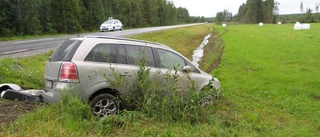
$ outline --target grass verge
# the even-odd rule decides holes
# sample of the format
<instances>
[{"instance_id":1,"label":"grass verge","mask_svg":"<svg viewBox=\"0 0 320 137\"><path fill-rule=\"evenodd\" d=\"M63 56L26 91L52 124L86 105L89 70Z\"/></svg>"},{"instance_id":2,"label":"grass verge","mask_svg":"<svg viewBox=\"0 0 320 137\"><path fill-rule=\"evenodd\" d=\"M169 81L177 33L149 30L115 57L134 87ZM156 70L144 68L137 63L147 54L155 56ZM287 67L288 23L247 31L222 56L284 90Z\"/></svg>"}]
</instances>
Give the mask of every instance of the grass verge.
<instances>
[{"instance_id":1,"label":"grass verge","mask_svg":"<svg viewBox=\"0 0 320 137\"><path fill-rule=\"evenodd\" d=\"M293 30L293 24L273 25L268 24L261 27L254 25L229 25L225 28L217 26L218 32L226 30L226 34L222 36L225 44L225 49L219 69L214 70L212 73L218 75L223 87L223 98L219 103L219 109L215 115L219 117L222 121L220 124L224 126L224 131L232 131L232 135L247 136L318 136L320 133L320 106L319 94L320 84L320 72L318 60L320 59L319 47L318 45L319 41L316 37L320 35L320 24L311 24L312 30L307 30L297 31Z\"/></svg>"},{"instance_id":2,"label":"grass verge","mask_svg":"<svg viewBox=\"0 0 320 137\"><path fill-rule=\"evenodd\" d=\"M44 72L45 64L48 59L48 58L52 53L52 51L42 55L38 55L30 57L22 58L4 58L0 60L0 83L14 83L19 85L24 89L42 89L44 86Z\"/></svg>"},{"instance_id":3,"label":"grass verge","mask_svg":"<svg viewBox=\"0 0 320 137\"><path fill-rule=\"evenodd\" d=\"M4 41L19 40L27 39L42 38L46 38L54 36L63 36L68 34L51 34L49 35L41 35L37 36L31 35L20 36L6 37L0 37L0 41Z\"/></svg>"}]
</instances>

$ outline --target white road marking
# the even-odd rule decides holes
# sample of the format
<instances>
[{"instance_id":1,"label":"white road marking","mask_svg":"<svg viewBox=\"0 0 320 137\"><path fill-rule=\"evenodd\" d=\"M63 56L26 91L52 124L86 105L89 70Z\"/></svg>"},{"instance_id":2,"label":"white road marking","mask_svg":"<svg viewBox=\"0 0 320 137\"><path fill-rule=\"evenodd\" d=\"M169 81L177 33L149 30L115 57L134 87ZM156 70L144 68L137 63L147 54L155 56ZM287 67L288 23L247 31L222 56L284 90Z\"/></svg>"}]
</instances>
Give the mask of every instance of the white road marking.
<instances>
[{"instance_id":1,"label":"white road marking","mask_svg":"<svg viewBox=\"0 0 320 137\"><path fill-rule=\"evenodd\" d=\"M24 43L33 42L44 41L48 40L52 40L55 38L48 38L46 39L39 39L33 40L21 41L15 42L13 42L18 44L19 43Z\"/></svg>"},{"instance_id":2,"label":"white road marking","mask_svg":"<svg viewBox=\"0 0 320 137\"><path fill-rule=\"evenodd\" d=\"M16 53L27 51L31 49L21 49L23 50L18 50L7 52L2 53L5 54L3 55Z\"/></svg>"}]
</instances>

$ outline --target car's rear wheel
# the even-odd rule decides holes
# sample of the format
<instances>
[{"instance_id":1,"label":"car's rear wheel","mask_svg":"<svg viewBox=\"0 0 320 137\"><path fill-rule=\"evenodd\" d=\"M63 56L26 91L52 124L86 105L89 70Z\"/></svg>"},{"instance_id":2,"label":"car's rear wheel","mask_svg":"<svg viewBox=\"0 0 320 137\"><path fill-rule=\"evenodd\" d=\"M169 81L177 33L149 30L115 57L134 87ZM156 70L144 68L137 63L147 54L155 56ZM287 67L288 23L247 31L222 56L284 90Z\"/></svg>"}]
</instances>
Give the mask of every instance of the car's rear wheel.
<instances>
[{"instance_id":1,"label":"car's rear wheel","mask_svg":"<svg viewBox=\"0 0 320 137\"><path fill-rule=\"evenodd\" d=\"M120 100L116 97L110 94L104 93L106 94L101 94L93 98L91 102L91 109L93 114L97 116L102 117L109 115L113 115L117 114L120 108Z\"/></svg>"}]
</instances>

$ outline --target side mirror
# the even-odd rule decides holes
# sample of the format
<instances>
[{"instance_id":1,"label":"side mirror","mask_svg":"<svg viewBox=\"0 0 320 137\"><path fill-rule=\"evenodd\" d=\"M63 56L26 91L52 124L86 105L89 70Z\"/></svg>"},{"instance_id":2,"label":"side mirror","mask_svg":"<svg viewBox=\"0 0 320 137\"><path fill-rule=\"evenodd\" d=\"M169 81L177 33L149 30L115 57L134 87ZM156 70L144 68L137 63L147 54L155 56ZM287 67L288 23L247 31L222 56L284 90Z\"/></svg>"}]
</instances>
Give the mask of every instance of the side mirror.
<instances>
[{"instance_id":1,"label":"side mirror","mask_svg":"<svg viewBox=\"0 0 320 137\"><path fill-rule=\"evenodd\" d=\"M193 71L192 67L190 66L184 66L183 69L184 72L189 73Z\"/></svg>"}]
</instances>

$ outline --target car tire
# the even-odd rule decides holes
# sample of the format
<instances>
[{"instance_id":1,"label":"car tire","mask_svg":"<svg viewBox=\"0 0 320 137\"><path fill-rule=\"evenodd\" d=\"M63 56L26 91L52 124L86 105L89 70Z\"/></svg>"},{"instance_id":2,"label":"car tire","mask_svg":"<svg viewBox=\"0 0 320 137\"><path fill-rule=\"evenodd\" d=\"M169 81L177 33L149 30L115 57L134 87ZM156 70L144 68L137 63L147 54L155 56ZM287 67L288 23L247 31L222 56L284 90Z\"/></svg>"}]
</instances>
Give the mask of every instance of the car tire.
<instances>
[{"instance_id":1,"label":"car tire","mask_svg":"<svg viewBox=\"0 0 320 137\"><path fill-rule=\"evenodd\" d=\"M102 94L98 95L92 99L91 104L91 110L93 114L97 116L102 117L109 115L113 115L117 114L120 108L120 102L119 98L116 97L110 94L104 93L106 94Z\"/></svg>"},{"instance_id":2,"label":"car tire","mask_svg":"<svg viewBox=\"0 0 320 137\"><path fill-rule=\"evenodd\" d=\"M123 29L122 25L120 28L120 31L124 30Z\"/></svg>"}]
</instances>

